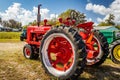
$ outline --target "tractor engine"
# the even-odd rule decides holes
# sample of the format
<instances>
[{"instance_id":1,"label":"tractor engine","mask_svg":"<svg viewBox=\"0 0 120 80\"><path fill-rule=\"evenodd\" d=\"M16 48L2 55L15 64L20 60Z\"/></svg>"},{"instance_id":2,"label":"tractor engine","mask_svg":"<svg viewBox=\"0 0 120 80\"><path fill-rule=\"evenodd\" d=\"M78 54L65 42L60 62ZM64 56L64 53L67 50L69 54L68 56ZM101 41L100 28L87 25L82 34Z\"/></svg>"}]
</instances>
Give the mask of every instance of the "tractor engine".
<instances>
[{"instance_id":1,"label":"tractor engine","mask_svg":"<svg viewBox=\"0 0 120 80\"><path fill-rule=\"evenodd\" d=\"M47 31L51 29L51 26L39 26L41 27L35 26L29 26L27 29L27 37L26 42L29 44L36 45L40 46L40 41L42 40L43 36Z\"/></svg>"}]
</instances>

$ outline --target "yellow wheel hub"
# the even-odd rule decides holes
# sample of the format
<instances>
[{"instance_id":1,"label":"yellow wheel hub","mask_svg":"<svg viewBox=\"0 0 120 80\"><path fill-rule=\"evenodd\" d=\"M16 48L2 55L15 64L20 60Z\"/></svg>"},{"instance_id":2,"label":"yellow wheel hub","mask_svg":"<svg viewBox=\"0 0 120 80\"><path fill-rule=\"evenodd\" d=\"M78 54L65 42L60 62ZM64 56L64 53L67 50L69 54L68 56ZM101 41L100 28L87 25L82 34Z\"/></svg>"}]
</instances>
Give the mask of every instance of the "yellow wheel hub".
<instances>
[{"instance_id":1,"label":"yellow wheel hub","mask_svg":"<svg viewBox=\"0 0 120 80\"><path fill-rule=\"evenodd\" d=\"M120 48L117 53L120 58Z\"/></svg>"},{"instance_id":2,"label":"yellow wheel hub","mask_svg":"<svg viewBox=\"0 0 120 80\"><path fill-rule=\"evenodd\" d=\"M117 45L113 50L113 56L116 58L114 59L120 60L120 45Z\"/></svg>"}]
</instances>

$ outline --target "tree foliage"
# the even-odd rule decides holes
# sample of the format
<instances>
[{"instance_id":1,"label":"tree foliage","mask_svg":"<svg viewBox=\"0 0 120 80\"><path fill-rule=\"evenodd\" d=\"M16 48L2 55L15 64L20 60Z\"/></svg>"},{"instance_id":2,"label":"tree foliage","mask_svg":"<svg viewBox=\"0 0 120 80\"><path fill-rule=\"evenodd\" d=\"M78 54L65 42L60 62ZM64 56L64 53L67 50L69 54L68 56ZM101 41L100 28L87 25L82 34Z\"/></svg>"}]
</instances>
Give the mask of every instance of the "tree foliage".
<instances>
[{"instance_id":1,"label":"tree foliage","mask_svg":"<svg viewBox=\"0 0 120 80\"><path fill-rule=\"evenodd\" d=\"M116 24L112 21L116 18L115 17L113 14L109 14L108 20L107 18L105 21L106 23L111 25L115 25Z\"/></svg>"},{"instance_id":2,"label":"tree foliage","mask_svg":"<svg viewBox=\"0 0 120 80\"><path fill-rule=\"evenodd\" d=\"M37 21L35 19L33 22L29 22L28 26L29 25L33 26L37 25Z\"/></svg>"},{"instance_id":3,"label":"tree foliage","mask_svg":"<svg viewBox=\"0 0 120 80\"><path fill-rule=\"evenodd\" d=\"M24 25L23 27L22 25L23 29L25 29L29 26L28 25Z\"/></svg>"},{"instance_id":4,"label":"tree foliage","mask_svg":"<svg viewBox=\"0 0 120 80\"><path fill-rule=\"evenodd\" d=\"M104 21L98 24L98 26L112 26L116 24L112 21L116 18L115 17L113 14L109 14L109 17Z\"/></svg>"},{"instance_id":5,"label":"tree foliage","mask_svg":"<svg viewBox=\"0 0 120 80\"><path fill-rule=\"evenodd\" d=\"M19 28L23 25L19 22L14 20L15 19L10 19L8 22L8 26L12 28Z\"/></svg>"},{"instance_id":6,"label":"tree foliage","mask_svg":"<svg viewBox=\"0 0 120 80\"><path fill-rule=\"evenodd\" d=\"M119 29L120 29L120 24L118 25L114 26Z\"/></svg>"},{"instance_id":7,"label":"tree foliage","mask_svg":"<svg viewBox=\"0 0 120 80\"><path fill-rule=\"evenodd\" d=\"M82 23L86 22L85 18L87 17L84 15L85 14L78 11L72 9L68 9L68 10L60 14L59 17L63 19L64 20L69 17L70 19L71 17L71 19L76 21L76 24L81 23Z\"/></svg>"},{"instance_id":8,"label":"tree foliage","mask_svg":"<svg viewBox=\"0 0 120 80\"><path fill-rule=\"evenodd\" d=\"M70 14L70 18L73 20L75 20L77 24L86 22L85 18L87 17L83 14L85 13L80 13L80 12L75 10L71 10Z\"/></svg>"},{"instance_id":9,"label":"tree foliage","mask_svg":"<svg viewBox=\"0 0 120 80\"><path fill-rule=\"evenodd\" d=\"M61 13L58 17L63 19L64 20L69 17L70 17L70 15L71 9L69 9L66 11Z\"/></svg>"},{"instance_id":10,"label":"tree foliage","mask_svg":"<svg viewBox=\"0 0 120 80\"><path fill-rule=\"evenodd\" d=\"M112 25L105 22L102 22L97 25L99 26L110 26Z\"/></svg>"},{"instance_id":11,"label":"tree foliage","mask_svg":"<svg viewBox=\"0 0 120 80\"><path fill-rule=\"evenodd\" d=\"M21 28L22 24L21 22L16 21L13 19L6 20L2 20L2 18L0 18L0 24L4 26L4 27L17 28L15 29Z\"/></svg>"}]
</instances>

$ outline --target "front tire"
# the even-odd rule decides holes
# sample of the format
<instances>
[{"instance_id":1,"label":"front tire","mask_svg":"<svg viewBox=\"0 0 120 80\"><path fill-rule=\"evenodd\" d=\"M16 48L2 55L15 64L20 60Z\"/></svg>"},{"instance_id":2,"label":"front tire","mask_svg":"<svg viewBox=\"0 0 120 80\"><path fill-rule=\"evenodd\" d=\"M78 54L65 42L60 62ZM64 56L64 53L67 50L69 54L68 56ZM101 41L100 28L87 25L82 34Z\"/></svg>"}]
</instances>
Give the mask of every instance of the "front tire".
<instances>
[{"instance_id":1,"label":"front tire","mask_svg":"<svg viewBox=\"0 0 120 80\"><path fill-rule=\"evenodd\" d=\"M24 41L24 38L22 37L20 37L20 41Z\"/></svg>"},{"instance_id":2,"label":"front tire","mask_svg":"<svg viewBox=\"0 0 120 80\"><path fill-rule=\"evenodd\" d=\"M83 68L85 67L86 61L86 52L85 45L77 31L72 28L64 27L61 27L53 29L48 32L47 33L44 37L41 43L40 50L41 60L44 68L46 72L53 76L54 76L60 79L67 79L69 78L73 80L77 77L83 72Z\"/></svg>"},{"instance_id":3,"label":"front tire","mask_svg":"<svg viewBox=\"0 0 120 80\"><path fill-rule=\"evenodd\" d=\"M39 55L34 53L33 46L32 46L28 44L26 44L23 49L23 54L25 58L30 59L38 59Z\"/></svg>"}]
</instances>

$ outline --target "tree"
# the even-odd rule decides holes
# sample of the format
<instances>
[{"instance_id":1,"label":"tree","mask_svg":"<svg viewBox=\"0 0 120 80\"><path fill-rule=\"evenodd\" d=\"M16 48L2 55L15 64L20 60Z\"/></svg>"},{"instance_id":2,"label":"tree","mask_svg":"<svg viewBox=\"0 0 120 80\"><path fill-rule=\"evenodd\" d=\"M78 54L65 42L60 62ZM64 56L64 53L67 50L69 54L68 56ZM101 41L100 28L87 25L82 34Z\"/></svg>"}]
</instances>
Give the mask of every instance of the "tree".
<instances>
[{"instance_id":1,"label":"tree","mask_svg":"<svg viewBox=\"0 0 120 80\"><path fill-rule=\"evenodd\" d=\"M23 28L23 29L27 29L28 25L24 25Z\"/></svg>"},{"instance_id":2,"label":"tree","mask_svg":"<svg viewBox=\"0 0 120 80\"><path fill-rule=\"evenodd\" d=\"M83 14L85 13L80 13L80 12L75 10L71 10L70 14L70 18L76 20L76 22L77 24L86 22L85 18L87 17Z\"/></svg>"},{"instance_id":3,"label":"tree","mask_svg":"<svg viewBox=\"0 0 120 80\"><path fill-rule=\"evenodd\" d=\"M106 23L111 25L115 25L116 24L112 21L116 18L115 17L113 14L109 14L108 20L107 18L105 21Z\"/></svg>"},{"instance_id":4,"label":"tree","mask_svg":"<svg viewBox=\"0 0 120 80\"><path fill-rule=\"evenodd\" d=\"M98 26L111 26L116 24L113 22L113 21L115 17L113 14L109 14L109 17L104 21L98 24Z\"/></svg>"},{"instance_id":5,"label":"tree","mask_svg":"<svg viewBox=\"0 0 120 80\"><path fill-rule=\"evenodd\" d=\"M28 26L29 25L33 26L37 25L37 21L35 19L33 22L29 22Z\"/></svg>"},{"instance_id":6,"label":"tree","mask_svg":"<svg viewBox=\"0 0 120 80\"><path fill-rule=\"evenodd\" d=\"M14 28L16 28L17 22L15 20L11 19L9 21L9 27Z\"/></svg>"},{"instance_id":7,"label":"tree","mask_svg":"<svg viewBox=\"0 0 120 80\"><path fill-rule=\"evenodd\" d=\"M120 29L120 24L118 25L114 26L119 29Z\"/></svg>"},{"instance_id":8,"label":"tree","mask_svg":"<svg viewBox=\"0 0 120 80\"><path fill-rule=\"evenodd\" d=\"M99 26L109 26L111 25L105 22L102 22L97 25Z\"/></svg>"},{"instance_id":9,"label":"tree","mask_svg":"<svg viewBox=\"0 0 120 80\"><path fill-rule=\"evenodd\" d=\"M8 27L15 28L21 28L22 24L23 23L13 20L15 19L10 19L8 22L9 26L8 24Z\"/></svg>"},{"instance_id":10,"label":"tree","mask_svg":"<svg viewBox=\"0 0 120 80\"><path fill-rule=\"evenodd\" d=\"M4 20L3 22L2 20L2 24L4 27L8 27L9 26L8 21Z\"/></svg>"},{"instance_id":11,"label":"tree","mask_svg":"<svg viewBox=\"0 0 120 80\"><path fill-rule=\"evenodd\" d=\"M15 19L9 19L11 20L6 21L8 20L4 20L2 21L1 19L1 25L3 25L5 27L16 28L17 29L21 28L22 24L23 23L13 20Z\"/></svg>"},{"instance_id":12,"label":"tree","mask_svg":"<svg viewBox=\"0 0 120 80\"><path fill-rule=\"evenodd\" d=\"M70 19L71 17L71 19L76 21L76 24L82 23L86 22L85 18L87 17L83 14L85 13L80 13L80 12L72 9L68 9L68 10L64 12L59 15L60 18L64 18L62 19L64 20L69 17Z\"/></svg>"},{"instance_id":13,"label":"tree","mask_svg":"<svg viewBox=\"0 0 120 80\"><path fill-rule=\"evenodd\" d=\"M62 18L64 20L69 17L70 17L70 15L71 9L68 9L68 10L60 14L58 17Z\"/></svg>"}]
</instances>

